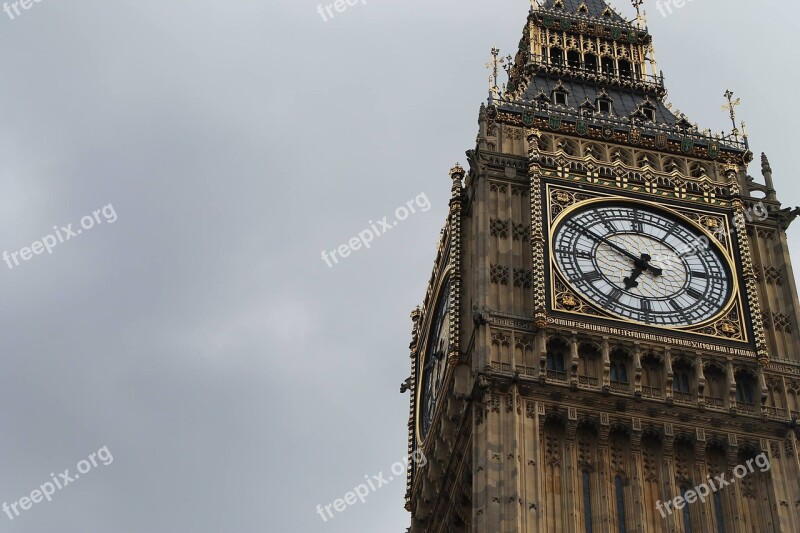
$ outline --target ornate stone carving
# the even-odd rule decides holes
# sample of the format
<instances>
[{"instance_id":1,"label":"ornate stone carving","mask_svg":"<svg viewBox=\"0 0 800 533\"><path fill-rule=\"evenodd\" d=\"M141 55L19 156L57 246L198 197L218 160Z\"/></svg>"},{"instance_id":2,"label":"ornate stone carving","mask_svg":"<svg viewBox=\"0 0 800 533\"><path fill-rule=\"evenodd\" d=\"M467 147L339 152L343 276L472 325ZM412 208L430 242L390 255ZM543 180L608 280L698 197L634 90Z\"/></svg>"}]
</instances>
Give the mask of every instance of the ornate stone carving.
<instances>
[{"instance_id":1,"label":"ornate stone carving","mask_svg":"<svg viewBox=\"0 0 800 533\"><path fill-rule=\"evenodd\" d=\"M492 283L503 285L507 285L509 281L509 267L505 266L492 264L490 267L490 279Z\"/></svg>"},{"instance_id":2,"label":"ornate stone carving","mask_svg":"<svg viewBox=\"0 0 800 533\"><path fill-rule=\"evenodd\" d=\"M490 235L496 237L500 237L505 238L509 236L509 231L510 221L506 220L490 219Z\"/></svg>"}]
</instances>

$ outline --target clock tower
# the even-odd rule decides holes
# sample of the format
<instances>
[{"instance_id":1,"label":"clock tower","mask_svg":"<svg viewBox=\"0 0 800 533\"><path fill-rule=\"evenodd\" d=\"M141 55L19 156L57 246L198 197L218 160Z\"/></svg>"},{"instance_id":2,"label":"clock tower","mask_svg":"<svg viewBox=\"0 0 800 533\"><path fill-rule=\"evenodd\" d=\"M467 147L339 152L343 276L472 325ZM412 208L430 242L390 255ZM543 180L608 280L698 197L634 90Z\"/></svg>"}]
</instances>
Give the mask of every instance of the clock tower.
<instances>
[{"instance_id":1,"label":"clock tower","mask_svg":"<svg viewBox=\"0 0 800 533\"><path fill-rule=\"evenodd\" d=\"M515 56L503 58L493 49L489 102L479 108L477 147L467 152L468 171L457 164L450 172L452 198L424 301L412 313L411 376L402 390L410 390L409 455L424 452L428 462L410 467L405 505L411 514L410 533L681 532L800 532L800 469L797 422L800 411L800 309L785 231L800 211L781 208L768 159L762 155L759 180L747 174L753 158L743 126L736 127L734 94L725 93L734 127L730 134L714 134L697 126L665 100L665 79L656 66L653 44L643 15L629 21L603 0L541 0L531 9ZM509 78L501 91L497 81L503 69Z\"/></svg>"}]
</instances>

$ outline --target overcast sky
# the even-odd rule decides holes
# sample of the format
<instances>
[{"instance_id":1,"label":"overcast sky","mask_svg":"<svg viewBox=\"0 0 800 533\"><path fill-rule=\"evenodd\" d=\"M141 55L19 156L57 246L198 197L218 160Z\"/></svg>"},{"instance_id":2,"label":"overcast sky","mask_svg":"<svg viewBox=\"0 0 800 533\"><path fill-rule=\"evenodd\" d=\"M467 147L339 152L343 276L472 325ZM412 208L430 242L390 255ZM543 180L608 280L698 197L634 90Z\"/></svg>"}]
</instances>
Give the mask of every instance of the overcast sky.
<instances>
[{"instance_id":1,"label":"overcast sky","mask_svg":"<svg viewBox=\"0 0 800 533\"><path fill-rule=\"evenodd\" d=\"M12 19L0 11L0 155L0 251L17 252L39 240L57 241L50 254L16 256L19 264L0 262L0 502L14 503L68 468L73 476L79 462L106 445L112 457L11 521L0 513L0 531L23 533L241 532L300 533L400 533L408 525L402 475L324 523L314 509L341 497L369 476L384 474L405 455L408 399L398 388L409 373L410 310L423 299L449 197L448 169L474 145L478 107L485 98L489 49L515 50L528 9L526 0L366 0L325 21L310 0L44 0ZM754 151L770 154L780 198L787 207L800 204L796 157L798 31L783 33L783 21L800 17L799 4L771 1L696 0L663 18L650 3L650 25L672 100L690 119L715 130L730 129L721 94L730 87L742 99L739 116L748 121ZM320 257L420 195L431 203L331 268ZM70 223L74 232L88 214L92 227L60 243ZM800 246L796 229L790 235L797 257Z\"/></svg>"}]
</instances>

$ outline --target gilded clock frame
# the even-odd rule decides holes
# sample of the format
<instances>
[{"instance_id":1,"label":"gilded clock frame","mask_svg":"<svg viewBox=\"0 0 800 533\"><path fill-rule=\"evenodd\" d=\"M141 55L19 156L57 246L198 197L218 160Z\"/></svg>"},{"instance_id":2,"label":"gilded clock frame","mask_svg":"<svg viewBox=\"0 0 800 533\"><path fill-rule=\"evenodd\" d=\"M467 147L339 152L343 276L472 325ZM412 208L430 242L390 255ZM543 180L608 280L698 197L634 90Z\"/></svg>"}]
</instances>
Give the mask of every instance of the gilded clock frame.
<instances>
[{"instance_id":1,"label":"gilded clock frame","mask_svg":"<svg viewBox=\"0 0 800 533\"><path fill-rule=\"evenodd\" d=\"M732 228L728 215L722 212L697 209L690 207L652 201L642 198L610 194L586 188L576 188L547 182L544 188L548 226L549 277L549 306L552 311L584 317L594 317L626 324L634 324L638 327L710 337L736 343L751 344L750 334L740 282L739 270L735 258L737 257ZM562 220L572 212L592 204L605 204L610 202L639 205L669 214L684 223L698 235L707 238L711 246L715 246L731 273L731 292L726 302L718 313L700 323L680 327L649 324L622 317L601 307L586 298L569 282L556 261L553 248L555 232ZM708 228L721 228L721 232L711 233ZM725 237L721 241L719 235Z\"/></svg>"}]
</instances>

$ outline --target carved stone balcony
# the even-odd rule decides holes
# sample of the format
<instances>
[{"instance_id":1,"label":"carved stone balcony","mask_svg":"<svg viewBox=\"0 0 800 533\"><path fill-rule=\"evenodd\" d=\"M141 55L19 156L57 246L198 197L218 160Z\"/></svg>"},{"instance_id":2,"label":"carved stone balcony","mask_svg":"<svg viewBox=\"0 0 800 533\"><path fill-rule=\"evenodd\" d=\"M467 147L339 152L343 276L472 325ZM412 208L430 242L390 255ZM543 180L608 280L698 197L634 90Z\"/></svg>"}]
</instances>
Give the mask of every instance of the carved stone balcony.
<instances>
[{"instance_id":1,"label":"carved stone balcony","mask_svg":"<svg viewBox=\"0 0 800 533\"><path fill-rule=\"evenodd\" d=\"M737 402L737 411L744 414L756 414L756 405L742 402Z\"/></svg>"},{"instance_id":2,"label":"carved stone balcony","mask_svg":"<svg viewBox=\"0 0 800 533\"><path fill-rule=\"evenodd\" d=\"M695 398L694 394L690 393L685 393L673 391L672 396L673 394L673 400L677 403L687 404L691 404L695 403Z\"/></svg>"},{"instance_id":3,"label":"carved stone balcony","mask_svg":"<svg viewBox=\"0 0 800 533\"><path fill-rule=\"evenodd\" d=\"M631 387L629 383L615 382L613 380L610 384L610 391L618 393L631 393Z\"/></svg>"},{"instance_id":4,"label":"carved stone balcony","mask_svg":"<svg viewBox=\"0 0 800 533\"><path fill-rule=\"evenodd\" d=\"M711 397L706 395L705 402L707 407L718 409L724 409L724 400L720 398Z\"/></svg>"},{"instance_id":5,"label":"carved stone balcony","mask_svg":"<svg viewBox=\"0 0 800 533\"><path fill-rule=\"evenodd\" d=\"M655 399L661 399L665 396L661 388L656 387L642 386L642 397L646 398Z\"/></svg>"},{"instance_id":6,"label":"carved stone balcony","mask_svg":"<svg viewBox=\"0 0 800 533\"><path fill-rule=\"evenodd\" d=\"M783 408L770 407L762 407L762 414L763 414L772 419L785 420L787 419L787 410Z\"/></svg>"}]
</instances>

